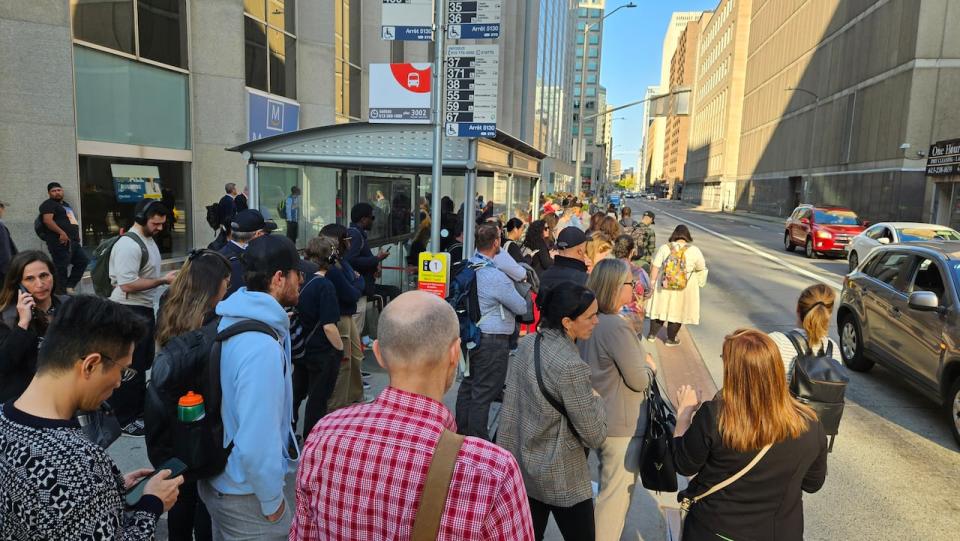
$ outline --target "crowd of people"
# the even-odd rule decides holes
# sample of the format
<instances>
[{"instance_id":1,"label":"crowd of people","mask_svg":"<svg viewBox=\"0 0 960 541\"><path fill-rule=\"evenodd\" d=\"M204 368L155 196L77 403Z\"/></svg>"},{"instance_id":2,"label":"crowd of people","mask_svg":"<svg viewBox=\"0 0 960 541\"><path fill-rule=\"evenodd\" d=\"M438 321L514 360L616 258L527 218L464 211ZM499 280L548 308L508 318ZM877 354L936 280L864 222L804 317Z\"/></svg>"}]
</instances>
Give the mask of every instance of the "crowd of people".
<instances>
[{"instance_id":1,"label":"crowd of people","mask_svg":"<svg viewBox=\"0 0 960 541\"><path fill-rule=\"evenodd\" d=\"M75 265L62 190L51 184L48 227L55 250L12 253L0 291L0 478L0 537L12 539L152 539L161 513L168 512L170 539L483 539L542 540L551 514L566 540L619 539L637 487L650 393L660 368L646 348L660 338L666 347L679 346L681 326L699 324L699 290L707 284L707 264L686 226L677 226L666 243L657 245L652 211L635 221L629 207L596 212L572 195L542 200L540 218L495 216L492 201L478 207L474 254L463 254L463 218L448 197L441 203L442 248L476 274L477 336L467 345L461 318L446 300L423 292L407 292L376 282L387 251L373 252L366 236L376 218L373 206L362 202L351 209L349 226L329 224L299 254L289 234L297 222L297 193L285 205L288 236L269 234L277 227L254 208L237 210L236 186L225 187L233 207L216 246L192 252L178 272L162 273L155 238L169 214L160 201L140 202L131 231L115 240L109 254L110 298L61 294L77 286L66 267ZM673 455L679 474L695 476L681 497L701 495L746 466L752 473L693 506L685 521L684 539L803 539L802 493L819 490L826 476L826 437L814 411L791 396L787 384L799 351L785 335L741 328L725 338L723 389L708 401L687 385L676 391L677 417ZM77 412L112 414L127 435L145 436L150 461L159 469L184 448L178 437L211 430L223 459L211 469L120 472L103 447L94 442ZM804 290L796 309L802 337L812 346L839 351L826 335L835 295L828 287ZM363 328L367 306L376 297L384 301L371 351L390 383L378 397L365 401ZM196 397L180 396L180 383L207 394L206 416L186 421L183 407L197 407ZM412 243L426 251L429 227L427 208ZM286 478L296 473L296 501L286 501ZM453 413L442 402L460 374ZM490 423L491 405L502 401L498 422ZM600 471L590 472L589 453L596 453Z\"/></svg>"}]
</instances>

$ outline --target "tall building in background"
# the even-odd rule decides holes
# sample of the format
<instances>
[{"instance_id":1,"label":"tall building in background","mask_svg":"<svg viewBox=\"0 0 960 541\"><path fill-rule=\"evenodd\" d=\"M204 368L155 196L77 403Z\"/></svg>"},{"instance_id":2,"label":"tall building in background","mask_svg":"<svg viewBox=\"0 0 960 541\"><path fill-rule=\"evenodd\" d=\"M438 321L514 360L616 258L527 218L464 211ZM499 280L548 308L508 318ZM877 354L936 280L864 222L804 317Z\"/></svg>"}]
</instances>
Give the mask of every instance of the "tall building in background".
<instances>
[{"instance_id":1,"label":"tall building in background","mask_svg":"<svg viewBox=\"0 0 960 541\"><path fill-rule=\"evenodd\" d=\"M589 8L576 8L576 35L575 39L573 101L571 132L573 136L573 148L575 153L578 133L578 120L581 113L586 117L600 112L598 101L601 60L601 55L604 10ZM589 191L601 176L604 160L604 149L597 144L597 137L600 132L598 119L584 120L583 129L584 147L581 152L583 159L581 171L581 190ZM582 73L586 74L584 96L580 96L581 79ZM584 31L589 23L590 30L585 37ZM576 160L576 155L572 154L572 159ZM584 59L584 48L587 52Z\"/></svg>"},{"instance_id":2,"label":"tall building in background","mask_svg":"<svg viewBox=\"0 0 960 541\"><path fill-rule=\"evenodd\" d=\"M774 9L780 3L753 1L752 9L738 169L737 208L785 216L800 202L847 205L869 221L904 220L934 220L960 226L960 214L954 210L960 200L960 176L926 177L925 154L933 142L960 138L957 113L960 109L960 90L955 82L960 76L960 42L954 38L958 19L957 3L902 0L856 2L825 0L818 2L793 2L790 9Z\"/></svg>"},{"instance_id":3,"label":"tall building in background","mask_svg":"<svg viewBox=\"0 0 960 541\"><path fill-rule=\"evenodd\" d=\"M686 27L687 23L698 20L703 12L674 12L671 17L663 43L661 61L661 78L658 86L649 88L647 92L649 96L652 90L653 95L664 94L669 91L671 64L680 37ZM645 175L649 184L664 178L664 159L666 128L665 124L666 119L662 117L653 117L649 112L652 104L648 103L647 110L648 134L645 143L651 157ZM651 136L650 125L655 127Z\"/></svg>"},{"instance_id":4,"label":"tall building in background","mask_svg":"<svg viewBox=\"0 0 960 541\"><path fill-rule=\"evenodd\" d=\"M540 0L537 24L536 69L535 81L536 93L534 104L533 136L529 143L549 156L542 163L542 189L546 192L573 190L573 158L571 122L570 112L573 104L574 71L569 59L573 58L575 46L575 0Z\"/></svg>"},{"instance_id":5,"label":"tall building in background","mask_svg":"<svg viewBox=\"0 0 960 541\"><path fill-rule=\"evenodd\" d=\"M686 114L677 114L671 113L665 119L664 168L664 179L667 183L667 195L672 198L678 198L683 189L684 167L686 162L689 137L690 116ZM704 12L697 20L688 22L684 31L679 37L674 55L671 60L669 89L671 93L690 89L696 80L699 46L702 30L712 17L712 12Z\"/></svg>"},{"instance_id":6,"label":"tall building in background","mask_svg":"<svg viewBox=\"0 0 960 541\"><path fill-rule=\"evenodd\" d=\"M597 118L597 131L595 143L597 146L601 159L598 165L597 186L610 182L610 175L609 171L612 160L613 152L613 141L612 137L613 119L612 115L603 115ZM605 111L613 107L607 100L607 89L601 85L598 92L598 111Z\"/></svg>"},{"instance_id":7,"label":"tall building in background","mask_svg":"<svg viewBox=\"0 0 960 541\"><path fill-rule=\"evenodd\" d=\"M683 199L711 208L734 208L735 195L749 35L753 0L721 0L709 22L700 21L703 29L699 47L698 69L693 92L693 109L685 174Z\"/></svg>"}]
</instances>

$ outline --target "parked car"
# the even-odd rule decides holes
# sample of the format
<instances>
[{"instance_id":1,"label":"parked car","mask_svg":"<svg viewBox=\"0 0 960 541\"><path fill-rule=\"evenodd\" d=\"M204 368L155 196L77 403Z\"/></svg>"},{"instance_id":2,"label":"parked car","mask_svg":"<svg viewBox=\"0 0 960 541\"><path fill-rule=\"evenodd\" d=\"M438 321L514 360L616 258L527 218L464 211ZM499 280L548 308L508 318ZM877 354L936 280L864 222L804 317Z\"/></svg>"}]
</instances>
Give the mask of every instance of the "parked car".
<instances>
[{"instance_id":1,"label":"parked car","mask_svg":"<svg viewBox=\"0 0 960 541\"><path fill-rule=\"evenodd\" d=\"M944 407L954 436L960 445L960 295L960 241L943 241L939 242L920 242L879 247L872 251L856 269L845 278L838 315L841 351L845 364L852 370L866 372L876 363L882 364L904 378L926 396Z\"/></svg>"},{"instance_id":2,"label":"parked car","mask_svg":"<svg viewBox=\"0 0 960 541\"><path fill-rule=\"evenodd\" d=\"M625 197L627 199L633 199L636 197L636 193L634 192L626 192Z\"/></svg>"},{"instance_id":3,"label":"parked car","mask_svg":"<svg viewBox=\"0 0 960 541\"><path fill-rule=\"evenodd\" d=\"M869 223L860 220L854 211L843 207L829 206L801 205L795 209L785 223L784 246L786 250L792 252L798 246L803 247L808 258L814 258L821 254L840 256L846 256L845 248L853 237L861 233Z\"/></svg>"},{"instance_id":4,"label":"parked car","mask_svg":"<svg viewBox=\"0 0 960 541\"><path fill-rule=\"evenodd\" d=\"M656 194L651 192L652 193L646 193L645 195L645 199L648 200L657 200L658 198Z\"/></svg>"},{"instance_id":5,"label":"parked car","mask_svg":"<svg viewBox=\"0 0 960 541\"><path fill-rule=\"evenodd\" d=\"M866 257L870 251L879 246L907 242L938 240L960 240L960 233L949 227L936 224L905 222L881 222L873 225L860 234L854 237L846 247L850 271L854 270L858 265L861 258Z\"/></svg>"}]
</instances>

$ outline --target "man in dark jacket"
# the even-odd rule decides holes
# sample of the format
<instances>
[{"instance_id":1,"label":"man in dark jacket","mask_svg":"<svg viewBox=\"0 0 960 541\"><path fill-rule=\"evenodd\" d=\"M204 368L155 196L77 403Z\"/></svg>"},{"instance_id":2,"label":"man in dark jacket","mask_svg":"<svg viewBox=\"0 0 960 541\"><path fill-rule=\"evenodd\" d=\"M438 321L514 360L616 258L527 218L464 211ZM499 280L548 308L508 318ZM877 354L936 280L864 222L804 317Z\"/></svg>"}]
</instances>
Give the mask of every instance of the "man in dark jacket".
<instances>
[{"instance_id":1,"label":"man in dark jacket","mask_svg":"<svg viewBox=\"0 0 960 541\"><path fill-rule=\"evenodd\" d=\"M47 187L49 199L40 205L39 210L45 229L45 241L57 272L57 285L58 293L73 293L82 278L90 259L82 249L79 224L75 211L64 200L64 190L58 182L50 182Z\"/></svg>"},{"instance_id":2,"label":"man in dark jacket","mask_svg":"<svg viewBox=\"0 0 960 541\"><path fill-rule=\"evenodd\" d=\"M541 295L550 288L562 282L572 282L579 285L585 285L587 280L586 254L585 250L587 237L585 233L576 227L567 227L559 233L556 244L560 252L554 259L554 264L543 273L540 280L540 291Z\"/></svg>"},{"instance_id":3,"label":"man in dark jacket","mask_svg":"<svg viewBox=\"0 0 960 541\"><path fill-rule=\"evenodd\" d=\"M365 287L363 294L358 304L359 311L356 316L357 326L362 336L365 317L366 297L377 295L383 297L385 303L400 295L400 290L396 287L375 283L381 262L390 255L388 251L379 250L377 255L372 254L367 237L367 232L371 229L375 219L373 206L368 203L358 203L351 209L351 221L348 231L350 242L349 248L344 258L364 279Z\"/></svg>"},{"instance_id":4,"label":"man in dark jacket","mask_svg":"<svg viewBox=\"0 0 960 541\"><path fill-rule=\"evenodd\" d=\"M8 204L0 199L0 284L2 284L11 260L18 252L17 248L8 229L2 221L7 205Z\"/></svg>"},{"instance_id":5,"label":"man in dark jacket","mask_svg":"<svg viewBox=\"0 0 960 541\"><path fill-rule=\"evenodd\" d=\"M229 259L232 271L230 285L226 296L228 297L240 288L245 286L243 267L241 257L250 241L277 229L277 224L271 221L265 221L261 213L254 209L248 209L237 213L232 219L230 240L219 252Z\"/></svg>"}]
</instances>

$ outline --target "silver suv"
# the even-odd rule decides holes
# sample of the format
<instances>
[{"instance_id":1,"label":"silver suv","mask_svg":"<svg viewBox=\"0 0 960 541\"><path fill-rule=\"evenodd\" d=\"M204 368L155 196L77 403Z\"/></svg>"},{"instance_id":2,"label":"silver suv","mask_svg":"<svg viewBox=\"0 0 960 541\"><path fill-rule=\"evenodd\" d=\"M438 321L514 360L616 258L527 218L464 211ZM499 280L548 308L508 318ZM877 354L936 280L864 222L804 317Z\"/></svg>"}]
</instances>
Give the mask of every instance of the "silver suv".
<instances>
[{"instance_id":1,"label":"silver suv","mask_svg":"<svg viewBox=\"0 0 960 541\"><path fill-rule=\"evenodd\" d=\"M863 262L846 277L838 312L841 352L847 367L857 371L866 372L877 362L901 375L927 396L945 407L955 439L960 443L960 294L960 241L922 242L881 247L873 250Z\"/></svg>"}]
</instances>

